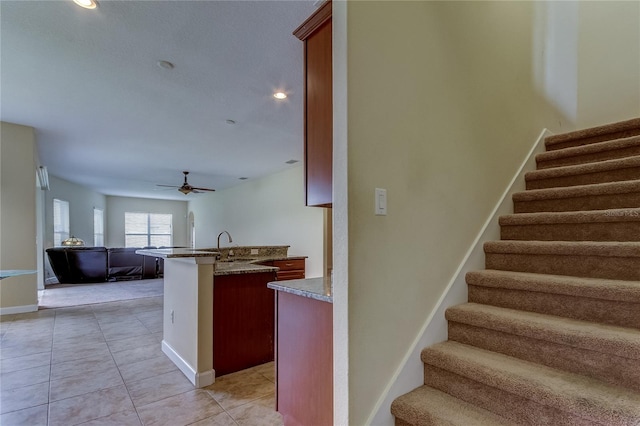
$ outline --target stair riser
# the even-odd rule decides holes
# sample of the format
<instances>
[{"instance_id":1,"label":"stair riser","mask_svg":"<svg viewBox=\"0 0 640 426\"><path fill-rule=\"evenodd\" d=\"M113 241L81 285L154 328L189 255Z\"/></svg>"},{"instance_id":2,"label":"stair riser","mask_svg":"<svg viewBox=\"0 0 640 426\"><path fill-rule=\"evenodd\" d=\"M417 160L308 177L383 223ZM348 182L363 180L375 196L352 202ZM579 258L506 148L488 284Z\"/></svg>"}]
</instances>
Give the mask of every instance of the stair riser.
<instances>
[{"instance_id":1,"label":"stair riser","mask_svg":"<svg viewBox=\"0 0 640 426\"><path fill-rule=\"evenodd\" d=\"M548 254L533 255L529 254L486 253L486 269L525 272L582 277L627 280L640 280L640 257L612 257L590 256L577 254L563 256Z\"/></svg>"},{"instance_id":2,"label":"stair riser","mask_svg":"<svg viewBox=\"0 0 640 426\"><path fill-rule=\"evenodd\" d=\"M545 159L544 156L537 159L537 170L555 167L592 163L608 160L617 159L640 155L640 144L638 144L595 153L589 153L581 155Z\"/></svg>"},{"instance_id":3,"label":"stair riser","mask_svg":"<svg viewBox=\"0 0 640 426\"><path fill-rule=\"evenodd\" d=\"M519 424L568 426L583 425L598 425L596 423L545 405L533 401L459 375L431 365L425 364L424 373L424 380L425 384L511 420Z\"/></svg>"},{"instance_id":4,"label":"stair riser","mask_svg":"<svg viewBox=\"0 0 640 426\"><path fill-rule=\"evenodd\" d=\"M514 200L514 213L521 213L552 212L585 211L630 208L635 208L640 207L640 192L630 192L619 194L608 194L594 195L582 197L549 199L526 201L522 200L520 201Z\"/></svg>"},{"instance_id":5,"label":"stair riser","mask_svg":"<svg viewBox=\"0 0 640 426\"><path fill-rule=\"evenodd\" d=\"M552 151L567 148L580 146L612 140L621 139L630 137L640 135L640 128L633 128L628 130L618 131L600 135L583 137L565 141L560 143L546 144L546 151Z\"/></svg>"},{"instance_id":6,"label":"stair riser","mask_svg":"<svg viewBox=\"0 0 640 426\"><path fill-rule=\"evenodd\" d=\"M640 301L635 303L565 295L525 291L502 288L468 285L468 300L471 302L496 306L569 318L640 329Z\"/></svg>"},{"instance_id":7,"label":"stair riser","mask_svg":"<svg viewBox=\"0 0 640 426\"><path fill-rule=\"evenodd\" d=\"M555 368L599 379L612 384L626 387L640 392L640 371L638 367L640 360L625 358L612 353L604 353L560 344L529 337L511 334L492 329L490 324L485 328L449 321L448 326L448 339L500 353Z\"/></svg>"},{"instance_id":8,"label":"stair riser","mask_svg":"<svg viewBox=\"0 0 640 426\"><path fill-rule=\"evenodd\" d=\"M615 182L640 179L640 167L629 167L631 168L618 169L600 172L543 179L531 179L526 181L526 190L566 187L581 185L604 183Z\"/></svg>"},{"instance_id":9,"label":"stair riser","mask_svg":"<svg viewBox=\"0 0 640 426\"><path fill-rule=\"evenodd\" d=\"M519 240L524 241L528 240L547 241L616 241L625 242L640 241L640 217L638 222L616 222L582 223L545 224L511 225L501 225L501 240Z\"/></svg>"}]
</instances>

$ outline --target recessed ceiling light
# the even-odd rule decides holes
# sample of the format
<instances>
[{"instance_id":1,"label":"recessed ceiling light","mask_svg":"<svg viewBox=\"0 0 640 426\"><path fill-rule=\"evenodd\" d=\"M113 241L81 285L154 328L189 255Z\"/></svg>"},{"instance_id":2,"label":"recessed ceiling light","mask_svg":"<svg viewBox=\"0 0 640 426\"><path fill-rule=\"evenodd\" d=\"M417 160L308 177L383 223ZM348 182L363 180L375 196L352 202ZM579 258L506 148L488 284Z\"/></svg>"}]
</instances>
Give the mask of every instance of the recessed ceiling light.
<instances>
[{"instance_id":1,"label":"recessed ceiling light","mask_svg":"<svg viewBox=\"0 0 640 426\"><path fill-rule=\"evenodd\" d=\"M73 0L76 4L84 8L89 9L95 9L97 6L97 1L93 0Z\"/></svg>"},{"instance_id":2,"label":"recessed ceiling light","mask_svg":"<svg viewBox=\"0 0 640 426\"><path fill-rule=\"evenodd\" d=\"M247 177L240 177L239 180L246 180L249 178Z\"/></svg>"},{"instance_id":3,"label":"recessed ceiling light","mask_svg":"<svg viewBox=\"0 0 640 426\"><path fill-rule=\"evenodd\" d=\"M281 100L287 98L287 95L283 92L275 92L273 96L277 99Z\"/></svg>"},{"instance_id":4,"label":"recessed ceiling light","mask_svg":"<svg viewBox=\"0 0 640 426\"><path fill-rule=\"evenodd\" d=\"M287 161L286 160L286 164L294 164L298 162L298 160L292 159Z\"/></svg>"},{"instance_id":5,"label":"recessed ceiling light","mask_svg":"<svg viewBox=\"0 0 640 426\"><path fill-rule=\"evenodd\" d=\"M226 122L226 124L231 125L235 125L236 123L237 122L231 119L227 119Z\"/></svg>"},{"instance_id":6,"label":"recessed ceiling light","mask_svg":"<svg viewBox=\"0 0 640 426\"><path fill-rule=\"evenodd\" d=\"M164 69L168 69L169 70L174 68L174 64L168 61L164 60L159 60L157 63L158 66Z\"/></svg>"}]
</instances>

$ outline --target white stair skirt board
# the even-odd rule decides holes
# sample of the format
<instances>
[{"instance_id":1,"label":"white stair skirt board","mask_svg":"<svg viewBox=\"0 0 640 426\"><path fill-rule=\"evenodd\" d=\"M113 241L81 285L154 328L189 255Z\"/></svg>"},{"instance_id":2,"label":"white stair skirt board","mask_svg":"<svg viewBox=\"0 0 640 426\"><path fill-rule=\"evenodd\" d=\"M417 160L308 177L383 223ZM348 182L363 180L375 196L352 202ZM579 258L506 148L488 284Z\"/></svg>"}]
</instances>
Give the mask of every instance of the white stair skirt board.
<instances>
[{"instance_id":1,"label":"white stair skirt board","mask_svg":"<svg viewBox=\"0 0 640 426\"><path fill-rule=\"evenodd\" d=\"M428 316L419 333L378 401L366 424L377 426L394 426L395 420L390 411L391 403L398 397L424 384L422 380L424 367L420 357L422 349L436 343L446 341L448 323L445 317L445 311L449 307L467 302L467 284L465 278L467 272L485 268L484 242L500 240L500 227L498 221L499 216L513 213L513 202L511 197L514 193L525 190L525 172L536 169L536 155L545 151L544 139L552 134L546 127L541 132L491 214L480 231L434 308Z\"/></svg>"},{"instance_id":2,"label":"white stair skirt board","mask_svg":"<svg viewBox=\"0 0 640 426\"><path fill-rule=\"evenodd\" d=\"M162 351L181 371L194 386L198 388L209 386L215 382L215 370L212 369L204 372L197 373L193 367L186 362L164 339L162 342Z\"/></svg>"},{"instance_id":3,"label":"white stair skirt board","mask_svg":"<svg viewBox=\"0 0 640 426\"><path fill-rule=\"evenodd\" d=\"M5 315L25 313L38 311L38 305L36 304L34 305L28 305L16 306L0 308L0 316Z\"/></svg>"}]
</instances>

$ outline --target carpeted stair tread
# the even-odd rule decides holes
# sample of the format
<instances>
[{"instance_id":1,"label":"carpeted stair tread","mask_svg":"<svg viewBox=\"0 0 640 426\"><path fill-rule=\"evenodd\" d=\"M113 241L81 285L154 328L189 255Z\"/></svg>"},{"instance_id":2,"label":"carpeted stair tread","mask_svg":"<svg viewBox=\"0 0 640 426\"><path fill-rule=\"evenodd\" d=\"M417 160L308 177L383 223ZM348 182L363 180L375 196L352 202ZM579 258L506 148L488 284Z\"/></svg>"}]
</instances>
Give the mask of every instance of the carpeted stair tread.
<instances>
[{"instance_id":1,"label":"carpeted stair tread","mask_svg":"<svg viewBox=\"0 0 640 426\"><path fill-rule=\"evenodd\" d=\"M640 207L640 180L625 181L582 185L568 187L550 188L530 190L515 193L512 197L514 204L514 212L519 213L598 210L632 208Z\"/></svg>"},{"instance_id":2,"label":"carpeted stair tread","mask_svg":"<svg viewBox=\"0 0 640 426\"><path fill-rule=\"evenodd\" d=\"M452 372L459 376L468 378L491 388L497 388L510 394L533 401L542 405L552 407L569 415L578 416L588 421L611 425L635 424L640 418L640 393L580 375L566 372L508 356L451 341L447 341L427 348L422 351L421 359L425 364L425 377L429 374L429 367L434 366L439 369Z\"/></svg>"},{"instance_id":3,"label":"carpeted stair tread","mask_svg":"<svg viewBox=\"0 0 640 426\"><path fill-rule=\"evenodd\" d=\"M623 138L640 134L640 118L636 118L627 120L575 131L549 136L545 140L545 146L547 150L551 150L562 149L571 146L577 146L606 140Z\"/></svg>"},{"instance_id":4,"label":"carpeted stair tread","mask_svg":"<svg viewBox=\"0 0 640 426\"><path fill-rule=\"evenodd\" d=\"M568 186L575 186L596 183L601 183L625 180L636 180L640 179L640 155L623 158L582 164L547 168L525 173L527 189L540 189L549 187Z\"/></svg>"},{"instance_id":5,"label":"carpeted stair tread","mask_svg":"<svg viewBox=\"0 0 640 426\"><path fill-rule=\"evenodd\" d=\"M446 320L523 336L536 339L628 358L640 361L640 330L595 323L493 306L474 303L468 303L450 308L446 311Z\"/></svg>"},{"instance_id":6,"label":"carpeted stair tread","mask_svg":"<svg viewBox=\"0 0 640 426\"><path fill-rule=\"evenodd\" d=\"M633 281L565 276L561 275L552 275L487 269L468 272L466 276L466 282L470 285L514 290L557 294L632 303L638 303L640 308L640 281Z\"/></svg>"},{"instance_id":7,"label":"carpeted stair tread","mask_svg":"<svg viewBox=\"0 0 640 426\"><path fill-rule=\"evenodd\" d=\"M587 241L640 241L640 208L625 209L596 210L584 211L521 213L499 216L499 224L501 228L501 240Z\"/></svg>"},{"instance_id":8,"label":"carpeted stair tread","mask_svg":"<svg viewBox=\"0 0 640 426\"><path fill-rule=\"evenodd\" d=\"M640 280L640 242L595 241L536 241L503 240L484 243L485 255L485 268L490 269L585 277L609 279Z\"/></svg>"},{"instance_id":9,"label":"carpeted stair tread","mask_svg":"<svg viewBox=\"0 0 640 426\"><path fill-rule=\"evenodd\" d=\"M536 155L537 168L539 169L588 163L640 155L640 136L633 136L631 137L604 141L581 146L565 148L552 151L547 151Z\"/></svg>"},{"instance_id":10,"label":"carpeted stair tread","mask_svg":"<svg viewBox=\"0 0 640 426\"><path fill-rule=\"evenodd\" d=\"M619 222L640 222L640 208L630 208L626 209L617 209L586 211L554 212L521 213L517 214L504 215L499 218L499 224L507 226L512 225L553 224L593 223L594 222L604 223Z\"/></svg>"},{"instance_id":11,"label":"carpeted stair tread","mask_svg":"<svg viewBox=\"0 0 640 426\"><path fill-rule=\"evenodd\" d=\"M629 242L607 241L603 242L581 241L525 241L501 240L499 241L491 241L484 244L485 253L516 254L549 254L561 256L587 256L610 257L635 257L640 263L640 242Z\"/></svg>"},{"instance_id":12,"label":"carpeted stair tread","mask_svg":"<svg viewBox=\"0 0 640 426\"><path fill-rule=\"evenodd\" d=\"M488 411L428 386L422 386L394 400L391 406L391 411L394 416L413 426L439 426L464 425L487 426L512 425L516 424Z\"/></svg>"},{"instance_id":13,"label":"carpeted stair tread","mask_svg":"<svg viewBox=\"0 0 640 426\"><path fill-rule=\"evenodd\" d=\"M550 188L531 190L516 192L513 196L513 201L533 201L585 197L601 195L622 194L640 192L640 179L638 180L581 185L570 187ZM640 206L631 206L635 208Z\"/></svg>"}]
</instances>

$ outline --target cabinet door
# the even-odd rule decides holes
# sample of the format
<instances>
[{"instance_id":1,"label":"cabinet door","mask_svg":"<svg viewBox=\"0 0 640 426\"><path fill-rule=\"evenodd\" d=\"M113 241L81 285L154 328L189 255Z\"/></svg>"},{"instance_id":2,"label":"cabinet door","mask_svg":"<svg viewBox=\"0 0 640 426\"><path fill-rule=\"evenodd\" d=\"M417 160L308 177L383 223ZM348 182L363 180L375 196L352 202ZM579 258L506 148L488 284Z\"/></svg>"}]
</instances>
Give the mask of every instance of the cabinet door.
<instances>
[{"instance_id":1,"label":"cabinet door","mask_svg":"<svg viewBox=\"0 0 640 426\"><path fill-rule=\"evenodd\" d=\"M305 160L306 202L307 206L317 206L330 207L332 203L332 116L333 112L332 103L332 38L331 5L329 1L311 17L294 33L304 41L305 63Z\"/></svg>"},{"instance_id":2,"label":"cabinet door","mask_svg":"<svg viewBox=\"0 0 640 426\"><path fill-rule=\"evenodd\" d=\"M333 426L333 322L332 318L333 304L283 292L277 292L277 334L276 397L277 409L283 416L284 425L300 425Z\"/></svg>"},{"instance_id":3,"label":"cabinet door","mask_svg":"<svg viewBox=\"0 0 640 426\"><path fill-rule=\"evenodd\" d=\"M274 290L267 288L267 283L275 280L275 272L223 275L214 277L213 324L213 366L217 377L274 360Z\"/></svg>"}]
</instances>

